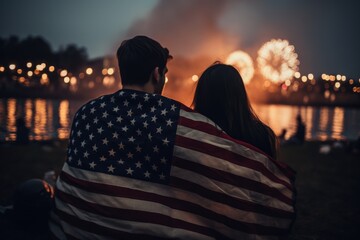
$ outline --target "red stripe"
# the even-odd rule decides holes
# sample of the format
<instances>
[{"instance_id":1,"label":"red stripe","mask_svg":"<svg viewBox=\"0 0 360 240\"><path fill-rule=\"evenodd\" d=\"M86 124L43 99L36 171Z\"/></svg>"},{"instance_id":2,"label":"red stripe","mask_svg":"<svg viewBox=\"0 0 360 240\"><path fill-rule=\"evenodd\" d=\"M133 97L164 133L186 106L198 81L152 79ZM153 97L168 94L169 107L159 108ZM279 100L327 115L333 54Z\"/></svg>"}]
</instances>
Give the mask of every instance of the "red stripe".
<instances>
[{"instance_id":1,"label":"red stripe","mask_svg":"<svg viewBox=\"0 0 360 240\"><path fill-rule=\"evenodd\" d=\"M171 208L196 214L215 221L220 222L232 228L249 233L276 234L281 234L284 230L278 228L272 227L268 227L257 224L246 223L240 221L236 221L223 215L219 214L195 204L186 201L163 196L152 193L149 193L131 189L120 187L111 187L114 189L108 194L102 192L103 186L97 186L102 184L88 182L74 178L66 173L62 173L60 177L65 182L76 187L81 188L87 191L100 193L103 194L142 200L157 202L167 206ZM61 190L57 190L57 195L62 194Z\"/></svg>"},{"instance_id":2,"label":"red stripe","mask_svg":"<svg viewBox=\"0 0 360 240\"><path fill-rule=\"evenodd\" d=\"M275 182L283 185L293 192L293 186L290 184L279 178L275 175L262 163L245 157L228 150L212 145L203 142L177 135L175 141L175 145L207 154L227 161L233 164L248 168L254 170L258 171L271 180Z\"/></svg>"},{"instance_id":3,"label":"red stripe","mask_svg":"<svg viewBox=\"0 0 360 240\"><path fill-rule=\"evenodd\" d=\"M212 191L202 186L195 184L192 182L175 177L171 177L171 185L178 188L191 192L196 193L206 198L241 210L248 211L279 218L285 218L291 219L294 217L294 213L283 210L262 205L247 201L233 197L225 195L224 194Z\"/></svg>"},{"instance_id":4,"label":"red stripe","mask_svg":"<svg viewBox=\"0 0 360 240\"><path fill-rule=\"evenodd\" d=\"M106 217L120 220L131 221L155 224L166 226L172 228L177 228L201 234L218 238L223 238L228 239L220 233L214 229L201 226L167 216L162 214L143 211L115 208L109 207L88 202L75 197L69 194L62 192L58 192L57 196L60 200L76 207L85 211L97 214ZM121 234L124 233L120 230ZM123 235L117 235L120 237Z\"/></svg>"},{"instance_id":5,"label":"red stripe","mask_svg":"<svg viewBox=\"0 0 360 240\"><path fill-rule=\"evenodd\" d=\"M289 198L284 195L277 189L256 181L240 176L232 174L231 173L212 168L201 164L192 162L187 160L176 157L172 158L176 161L173 161L173 165L194 172L198 173L211 179L226 183L237 187L246 189L264 194L270 196L279 200L291 206L293 203L292 199Z\"/></svg>"},{"instance_id":6,"label":"red stripe","mask_svg":"<svg viewBox=\"0 0 360 240\"><path fill-rule=\"evenodd\" d=\"M62 221L67 222L68 224L73 226L84 231L102 236L107 236L113 238L117 238L127 240L132 240L136 239L143 240L148 240L167 239L169 238L162 238L143 234L139 234L131 233L126 232L101 226L92 222L86 221L78 218L60 210L61 209L56 209L56 212L59 217ZM75 239L75 237L67 234L67 238L71 237L71 239Z\"/></svg>"},{"instance_id":7,"label":"red stripe","mask_svg":"<svg viewBox=\"0 0 360 240\"><path fill-rule=\"evenodd\" d=\"M274 208L269 207L265 207L261 205L224 195L219 193L213 192L209 190L194 184L188 181L184 187L183 181L176 181L177 178L172 177L172 183L176 184L175 187L180 187L190 192L198 193L201 191L193 190L192 187L197 188L200 190L204 189L203 193L207 196L211 196L210 199L214 199L218 202L240 209L247 211L257 212L262 214L280 218L292 218L293 214L286 211ZM79 179L73 177L65 172L61 172L60 179L69 184L85 190L91 192L112 196L123 197L127 197L136 199L152 201L157 202L157 201L162 202L158 197L159 195L152 193L147 193L131 189L113 186L110 186L105 184L89 182ZM171 198L171 202L175 199Z\"/></svg>"},{"instance_id":8,"label":"red stripe","mask_svg":"<svg viewBox=\"0 0 360 240\"><path fill-rule=\"evenodd\" d=\"M295 177L296 172L284 163L282 163L273 159L268 155L260 149L250 144L233 138L221 131L211 124L199 121L192 120L187 118L180 115L179 124L183 126L201 131L202 131L211 135L225 139L239 144L251 149L255 151L263 154L267 156L271 162L273 162L287 177L293 181ZM190 109L185 107L186 108L180 108L188 112L194 112L194 111Z\"/></svg>"}]
</instances>

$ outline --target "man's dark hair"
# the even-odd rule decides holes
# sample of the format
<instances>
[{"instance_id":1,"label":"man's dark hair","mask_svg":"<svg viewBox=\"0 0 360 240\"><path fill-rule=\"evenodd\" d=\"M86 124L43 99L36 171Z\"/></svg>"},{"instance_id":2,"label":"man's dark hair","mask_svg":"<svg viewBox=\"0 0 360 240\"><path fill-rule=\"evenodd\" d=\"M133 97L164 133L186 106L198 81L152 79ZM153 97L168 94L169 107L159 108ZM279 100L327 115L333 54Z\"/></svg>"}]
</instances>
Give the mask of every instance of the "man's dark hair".
<instances>
[{"instance_id":1,"label":"man's dark hair","mask_svg":"<svg viewBox=\"0 0 360 240\"><path fill-rule=\"evenodd\" d=\"M131 39L123 41L117 51L117 56L121 79L123 85L143 85L148 81L151 74L156 67L158 67L161 74L166 65L167 61L171 57L167 48L163 48L158 42L148 37L144 36L137 36Z\"/></svg>"}]
</instances>

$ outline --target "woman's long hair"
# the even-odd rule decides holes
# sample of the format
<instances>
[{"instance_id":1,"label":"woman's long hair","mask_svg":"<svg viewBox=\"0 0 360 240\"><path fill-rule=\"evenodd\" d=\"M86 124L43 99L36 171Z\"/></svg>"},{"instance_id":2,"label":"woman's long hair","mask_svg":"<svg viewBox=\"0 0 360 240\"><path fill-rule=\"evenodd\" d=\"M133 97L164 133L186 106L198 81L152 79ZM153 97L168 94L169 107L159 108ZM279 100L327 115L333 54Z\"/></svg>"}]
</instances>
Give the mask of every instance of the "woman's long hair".
<instances>
[{"instance_id":1,"label":"woman's long hair","mask_svg":"<svg viewBox=\"0 0 360 240\"><path fill-rule=\"evenodd\" d=\"M193 102L193 106L196 111L206 116L212 120L224 130L228 134L234 138L251 144L257 147L275 159L276 155L277 142L276 137L272 129L258 119L249 102L243 81L238 71L232 66L219 63L215 63L204 71L199 80L197 85Z\"/></svg>"}]
</instances>

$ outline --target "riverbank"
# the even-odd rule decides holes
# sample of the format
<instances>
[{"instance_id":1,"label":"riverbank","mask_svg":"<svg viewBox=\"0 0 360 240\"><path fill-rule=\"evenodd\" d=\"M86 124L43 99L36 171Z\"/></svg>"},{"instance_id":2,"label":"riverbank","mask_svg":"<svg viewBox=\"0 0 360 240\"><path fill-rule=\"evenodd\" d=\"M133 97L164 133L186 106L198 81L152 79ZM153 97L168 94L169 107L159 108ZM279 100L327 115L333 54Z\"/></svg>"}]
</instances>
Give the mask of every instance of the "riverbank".
<instances>
[{"instance_id":1,"label":"riverbank","mask_svg":"<svg viewBox=\"0 0 360 240\"><path fill-rule=\"evenodd\" d=\"M279 156L280 160L285 162L297 171L296 185L297 191L297 218L293 227L292 233L289 239L296 240L305 239L357 239L360 231L357 224L360 213L360 173L360 153L356 153L331 142L310 141L301 146L291 145L281 147ZM17 184L29 178L42 178L45 171L52 170L59 172L65 160L67 141L58 141L54 142L34 142L24 146L4 143L0 145L0 204L10 204L12 194Z\"/></svg>"}]
</instances>

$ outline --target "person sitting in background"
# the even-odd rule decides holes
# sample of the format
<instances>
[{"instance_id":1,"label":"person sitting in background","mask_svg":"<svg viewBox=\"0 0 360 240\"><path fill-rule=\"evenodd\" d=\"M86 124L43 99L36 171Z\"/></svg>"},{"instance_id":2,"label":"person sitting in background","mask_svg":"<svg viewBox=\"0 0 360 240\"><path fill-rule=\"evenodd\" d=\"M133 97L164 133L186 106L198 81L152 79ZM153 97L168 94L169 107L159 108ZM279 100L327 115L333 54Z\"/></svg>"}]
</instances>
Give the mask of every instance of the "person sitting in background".
<instances>
[{"instance_id":1,"label":"person sitting in background","mask_svg":"<svg viewBox=\"0 0 360 240\"><path fill-rule=\"evenodd\" d=\"M16 142L20 144L27 144L29 141L29 129L30 128L26 127L24 119L22 117L18 117L16 120Z\"/></svg>"},{"instance_id":2,"label":"person sitting in background","mask_svg":"<svg viewBox=\"0 0 360 240\"><path fill-rule=\"evenodd\" d=\"M299 113L296 118L296 132L290 138L287 142L290 143L296 144L300 144L300 145L304 143L305 139L305 125L302 121L301 115Z\"/></svg>"},{"instance_id":3,"label":"person sitting in background","mask_svg":"<svg viewBox=\"0 0 360 240\"><path fill-rule=\"evenodd\" d=\"M244 83L238 71L233 66L222 64L217 62L205 70L200 77L196 88L193 102L194 110L206 116L215 122L223 130L232 137L250 144L261 150L269 156L276 159L277 145L277 139L272 129L261 121L254 112L248 99Z\"/></svg>"},{"instance_id":4,"label":"person sitting in background","mask_svg":"<svg viewBox=\"0 0 360 240\"><path fill-rule=\"evenodd\" d=\"M280 145L282 145L286 143L286 139L285 138L287 131L285 128L283 128L281 133L278 137L278 138Z\"/></svg>"}]
</instances>

